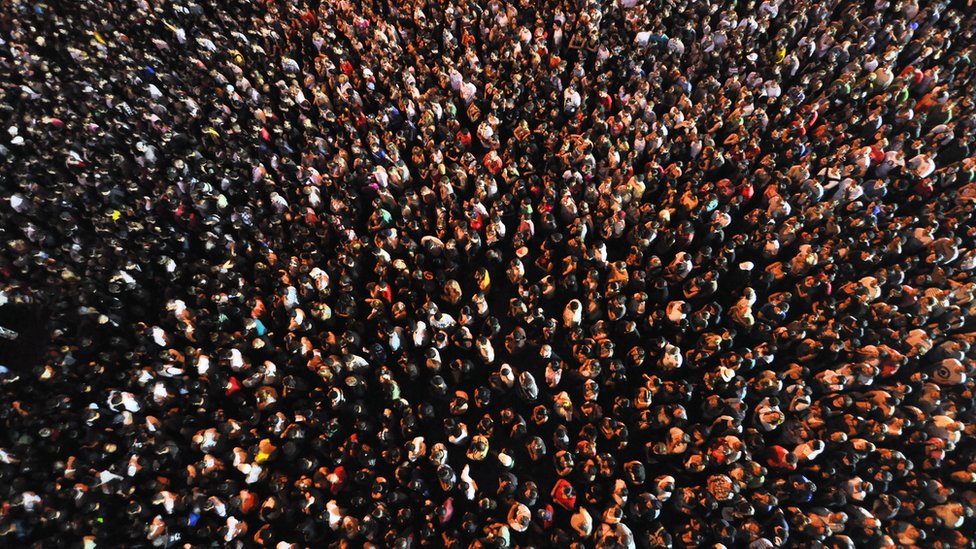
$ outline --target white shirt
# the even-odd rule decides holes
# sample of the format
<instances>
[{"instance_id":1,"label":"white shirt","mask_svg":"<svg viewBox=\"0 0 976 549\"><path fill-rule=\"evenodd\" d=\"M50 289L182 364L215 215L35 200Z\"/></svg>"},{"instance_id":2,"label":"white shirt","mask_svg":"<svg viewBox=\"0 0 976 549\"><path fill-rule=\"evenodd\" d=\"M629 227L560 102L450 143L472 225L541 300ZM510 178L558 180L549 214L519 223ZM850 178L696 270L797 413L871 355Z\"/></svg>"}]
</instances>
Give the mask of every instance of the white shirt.
<instances>
[{"instance_id":1,"label":"white shirt","mask_svg":"<svg viewBox=\"0 0 976 549\"><path fill-rule=\"evenodd\" d=\"M470 104L473 100L477 92L477 88L474 84L470 82L466 82L461 86L460 90L460 94L465 104Z\"/></svg>"}]
</instances>

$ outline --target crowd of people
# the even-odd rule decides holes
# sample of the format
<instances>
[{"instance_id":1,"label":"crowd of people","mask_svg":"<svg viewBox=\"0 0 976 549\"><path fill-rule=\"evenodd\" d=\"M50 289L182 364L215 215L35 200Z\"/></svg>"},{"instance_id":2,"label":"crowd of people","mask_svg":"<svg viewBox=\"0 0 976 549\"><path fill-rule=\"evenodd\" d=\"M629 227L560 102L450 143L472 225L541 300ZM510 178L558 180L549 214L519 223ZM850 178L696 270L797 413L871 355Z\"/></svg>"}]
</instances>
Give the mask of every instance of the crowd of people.
<instances>
[{"instance_id":1,"label":"crowd of people","mask_svg":"<svg viewBox=\"0 0 976 549\"><path fill-rule=\"evenodd\" d=\"M0 545L97 547L649 548L654 547L976 547L976 350L976 150L976 9L965 2L904 0L289 0L158 0L53 2L0 0L0 304L45 310L44 334L15 342L40 355L33 365L0 364Z\"/></svg>"}]
</instances>

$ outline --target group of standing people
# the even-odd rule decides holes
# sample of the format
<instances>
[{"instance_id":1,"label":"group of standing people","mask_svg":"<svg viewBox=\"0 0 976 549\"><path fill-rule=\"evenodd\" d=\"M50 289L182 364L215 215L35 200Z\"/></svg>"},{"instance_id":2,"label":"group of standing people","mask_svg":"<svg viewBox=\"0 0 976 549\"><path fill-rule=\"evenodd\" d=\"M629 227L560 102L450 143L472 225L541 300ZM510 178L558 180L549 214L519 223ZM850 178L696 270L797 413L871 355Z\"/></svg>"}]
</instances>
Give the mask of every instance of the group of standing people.
<instances>
[{"instance_id":1,"label":"group of standing people","mask_svg":"<svg viewBox=\"0 0 976 549\"><path fill-rule=\"evenodd\" d=\"M964 2L799 0L296 0L159 0L54 2L0 0L0 305L44 308L49 341L18 341L45 349L36 365L0 365L0 543L42 547L56 540L82 547L648 547L972 547L976 498L976 279L976 68L976 10Z\"/></svg>"}]
</instances>

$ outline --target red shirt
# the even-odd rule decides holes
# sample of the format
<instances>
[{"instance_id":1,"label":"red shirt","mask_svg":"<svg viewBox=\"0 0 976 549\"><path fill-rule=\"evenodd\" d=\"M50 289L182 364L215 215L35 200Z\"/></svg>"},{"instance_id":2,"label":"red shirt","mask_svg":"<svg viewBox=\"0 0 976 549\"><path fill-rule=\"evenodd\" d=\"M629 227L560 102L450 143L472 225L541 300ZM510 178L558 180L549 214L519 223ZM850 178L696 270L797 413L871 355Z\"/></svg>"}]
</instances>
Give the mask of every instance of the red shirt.
<instances>
[{"instance_id":1,"label":"red shirt","mask_svg":"<svg viewBox=\"0 0 976 549\"><path fill-rule=\"evenodd\" d=\"M564 479L559 479L556 483L551 494L556 503L568 510L572 510L575 506L576 500L576 495L569 482Z\"/></svg>"}]
</instances>

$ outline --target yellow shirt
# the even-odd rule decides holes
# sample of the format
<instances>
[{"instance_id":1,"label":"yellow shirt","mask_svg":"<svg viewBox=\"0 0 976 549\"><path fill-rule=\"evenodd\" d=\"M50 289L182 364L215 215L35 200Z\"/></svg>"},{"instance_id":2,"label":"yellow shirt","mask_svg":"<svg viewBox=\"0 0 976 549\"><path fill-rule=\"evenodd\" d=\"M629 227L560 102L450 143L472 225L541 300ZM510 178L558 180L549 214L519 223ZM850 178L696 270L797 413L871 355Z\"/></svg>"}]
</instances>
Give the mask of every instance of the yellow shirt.
<instances>
[{"instance_id":1,"label":"yellow shirt","mask_svg":"<svg viewBox=\"0 0 976 549\"><path fill-rule=\"evenodd\" d=\"M782 47L777 50L774 61L777 64L781 63L785 58L786 54L786 50L785 47Z\"/></svg>"}]
</instances>

